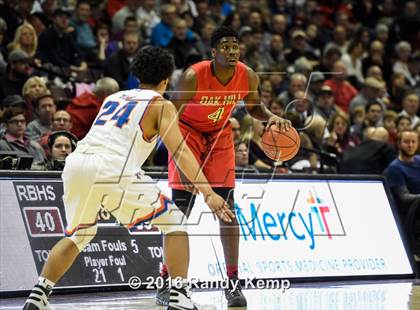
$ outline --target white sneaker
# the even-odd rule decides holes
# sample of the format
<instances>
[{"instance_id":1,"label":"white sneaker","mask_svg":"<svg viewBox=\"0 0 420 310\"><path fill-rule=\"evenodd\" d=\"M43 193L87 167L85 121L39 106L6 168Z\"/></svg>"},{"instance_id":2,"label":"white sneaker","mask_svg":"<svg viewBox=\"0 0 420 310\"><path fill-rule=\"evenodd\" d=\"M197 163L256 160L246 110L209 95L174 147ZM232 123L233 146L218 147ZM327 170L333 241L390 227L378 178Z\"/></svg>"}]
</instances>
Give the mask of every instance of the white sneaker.
<instances>
[{"instance_id":1,"label":"white sneaker","mask_svg":"<svg viewBox=\"0 0 420 310\"><path fill-rule=\"evenodd\" d=\"M176 288L171 288L170 291L170 295L169 304L167 308L167 310L198 310L198 308L194 304L189 296L191 294L189 289L188 286L182 286L184 287L178 289Z\"/></svg>"},{"instance_id":2,"label":"white sneaker","mask_svg":"<svg viewBox=\"0 0 420 310\"><path fill-rule=\"evenodd\" d=\"M188 285L183 287L180 289L170 289L170 295L169 304L166 310L216 310L216 307L209 305L201 305L193 301L191 298L192 293Z\"/></svg>"},{"instance_id":3,"label":"white sneaker","mask_svg":"<svg viewBox=\"0 0 420 310\"><path fill-rule=\"evenodd\" d=\"M48 297L43 293L41 289L34 288L25 303L23 310L54 310L54 309L50 304L48 301Z\"/></svg>"}]
</instances>

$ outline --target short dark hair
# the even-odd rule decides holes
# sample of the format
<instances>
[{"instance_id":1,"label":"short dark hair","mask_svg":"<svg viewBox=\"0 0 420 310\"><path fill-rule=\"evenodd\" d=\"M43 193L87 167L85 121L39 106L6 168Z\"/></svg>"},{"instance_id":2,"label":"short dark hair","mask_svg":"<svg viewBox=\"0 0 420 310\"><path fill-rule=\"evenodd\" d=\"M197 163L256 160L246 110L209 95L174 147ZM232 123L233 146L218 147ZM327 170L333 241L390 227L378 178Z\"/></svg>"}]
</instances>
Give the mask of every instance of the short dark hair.
<instances>
[{"instance_id":1,"label":"short dark hair","mask_svg":"<svg viewBox=\"0 0 420 310\"><path fill-rule=\"evenodd\" d=\"M237 148L242 144L246 145L248 150L248 145L247 141L243 140L238 140L240 141L236 141L234 144L235 151L237 151Z\"/></svg>"},{"instance_id":2,"label":"short dark hair","mask_svg":"<svg viewBox=\"0 0 420 310\"><path fill-rule=\"evenodd\" d=\"M43 92L36 98L34 106L36 109L39 108L40 101L44 99L45 98L52 98L52 99L54 102L55 105L55 100L53 96L50 91L46 91L44 92Z\"/></svg>"},{"instance_id":3,"label":"short dark hair","mask_svg":"<svg viewBox=\"0 0 420 310\"><path fill-rule=\"evenodd\" d=\"M97 35L98 31L102 29L106 29L108 32L109 34L110 32L110 26L105 23L106 22L100 21L97 25L94 31L95 35Z\"/></svg>"},{"instance_id":4,"label":"short dark hair","mask_svg":"<svg viewBox=\"0 0 420 310\"><path fill-rule=\"evenodd\" d=\"M370 101L365 107L365 112L367 113L369 111L370 107L376 105L380 106L381 110L382 111L383 111L383 107L381 103L375 100L374 101Z\"/></svg>"},{"instance_id":5,"label":"short dark hair","mask_svg":"<svg viewBox=\"0 0 420 310\"><path fill-rule=\"evenodd\" d=\"M396 126L398 126L400 122L404 119L408 120L410 123L411 125L411 118L407 115L399 115L396 120L395 123L396 121Z\"/></svg>"},{"instance_id":6,"label":"short dark hair","mask_svg":"<svg viewBox=\"0 0 420 310\"><path fill-rule=\"evenodd\" d=\"M131 65L131 72L138 78L141 83L156 85L162 81L170 77L174 69L174 57L166 50L162 48L154 46L145 46L138 51Z\"/></svg>"},{"instance_id":7,"label":"short dark hair","mask_svg":"<svg viewBox=\"0 0 420 310\"><path fill-rule=\"evenodd\" d=\"M6 109L3 115L2 120L3 122L8 123L9 121L9 120L18 115L24 115L25 117L25 111L22 107L18 106L14 106ZM26 117L25 118L26 120Z\"/></svg>"},{"instance_id":8,"label":"short dark hair","mask_svg":"<svg viewBox=\"0 0 420 310\"><path fill-rule=\"evenodd\" d=\"M124 20L124 26L126 26L128 22L133 22L131 21L137 22L137 20L135 16L127 16Z\"/></svg>"},{"instance_id":9,"label":"short dark hair","mask_svg":"<svg viewBox=\"0 0 420 310\"><path fill-rule=\"evenodd\" d=\"M77 8L81 5L84 4L88 4L91 8L91 4L89 0L78 0L76 4L76 8Z\"/></svg>"},{"instance_id":10,"label":"short dark hair","mask_svg":"<svg viewBox=\"0 0 420 310\"><path fill-rule=\"evenodd\" d=\"M284 108L284 104L282 100L283 99L278 98L276 98L270 102L269 106L270 108L272 104L276 104L282 107L283 108Z\"/></svg>"},{"instance_id":11,"label":"short dark hair","mask_svg":"<svg viewBox=\"0 0 420 310\"><path fill-rule=\"evenodd\" d=\"M210 43L212 48L215 48L219 42L223 37L235 37L239 42L239 36L237 32L232 28L228 26L222 26L220 27L214 31L211 37Z\"/></svg>"}]
</instances>

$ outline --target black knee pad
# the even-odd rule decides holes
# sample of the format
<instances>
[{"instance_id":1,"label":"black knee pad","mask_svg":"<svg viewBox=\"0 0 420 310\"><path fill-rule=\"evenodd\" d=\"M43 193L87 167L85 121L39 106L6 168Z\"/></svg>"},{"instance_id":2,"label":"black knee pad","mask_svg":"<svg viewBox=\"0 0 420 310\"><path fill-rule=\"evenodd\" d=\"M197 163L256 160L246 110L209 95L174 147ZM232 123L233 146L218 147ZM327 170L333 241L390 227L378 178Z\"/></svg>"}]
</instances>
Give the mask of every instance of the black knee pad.
<instances>
[{"instance_id":1,"label":"black knee pad","mask_svg":"<svg viewBox=\"0 0 420 310\"><path fill-rule=\"evenodd\" d=\"M172 189L172 200L175 204L187 217L188 218L194 205L196 196L191 193L187 191L181 190Z\"/></svg>"}]
</instances>

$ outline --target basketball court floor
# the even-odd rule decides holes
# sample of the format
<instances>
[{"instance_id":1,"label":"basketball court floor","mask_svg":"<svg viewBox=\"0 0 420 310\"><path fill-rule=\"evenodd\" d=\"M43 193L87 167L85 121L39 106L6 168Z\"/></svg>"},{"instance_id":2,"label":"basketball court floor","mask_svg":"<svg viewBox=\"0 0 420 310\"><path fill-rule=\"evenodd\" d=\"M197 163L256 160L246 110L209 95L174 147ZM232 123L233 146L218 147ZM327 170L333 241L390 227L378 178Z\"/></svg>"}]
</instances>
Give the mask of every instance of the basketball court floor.
<instances>
[{"instance_id":1,"label":"basketball court floor","mask_svg":"<svg viewBox=\"0 0 420 310\"><path fill-rule=\"evenodd\" d=\"M391 309L405 309L416 310L420 309L420 279L414 280L360 281L303 283L294 285L291 282L291 287L283 293L277 289L254 289L244 290L244 294L248 299L248 310L291 309L364 309L368 310ZM52 295L51 302L55 310L80 309L114 310L119 309L129 310L133 309L164 309L154 304L154 291L121 291L117 292L90 293L82 294ZM227 309L227 305L222 291L218 290L210 291L195 291L192 299L201 304L212 305L217 309ZM0 309L21 309L25 298L9 298L0 300ZM234 309L246 309L244 308L230 308Z\"/></svg>"}]
</instances>

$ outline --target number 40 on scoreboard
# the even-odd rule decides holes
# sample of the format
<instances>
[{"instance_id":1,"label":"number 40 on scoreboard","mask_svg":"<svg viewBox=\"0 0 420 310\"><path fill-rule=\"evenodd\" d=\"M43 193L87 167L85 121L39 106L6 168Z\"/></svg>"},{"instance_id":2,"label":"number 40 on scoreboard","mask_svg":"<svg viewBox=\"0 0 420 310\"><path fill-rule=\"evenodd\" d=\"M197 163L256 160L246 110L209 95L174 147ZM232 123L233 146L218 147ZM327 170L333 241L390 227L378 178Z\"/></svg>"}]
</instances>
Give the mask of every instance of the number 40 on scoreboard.
<instances>
[{"instance_id":1,"label":"number 40 on scoreboard","mask_svg":"<svg viewBox=\"0 0 420 310\"><path fill-rule=\"evenodd\" d=\"M64 234L64 227L60 213L58 207L24 207L23 212L27 227L29 233L31 237L62 237Z\"/></svg>"}]
</instances>

